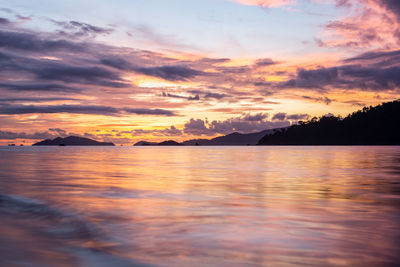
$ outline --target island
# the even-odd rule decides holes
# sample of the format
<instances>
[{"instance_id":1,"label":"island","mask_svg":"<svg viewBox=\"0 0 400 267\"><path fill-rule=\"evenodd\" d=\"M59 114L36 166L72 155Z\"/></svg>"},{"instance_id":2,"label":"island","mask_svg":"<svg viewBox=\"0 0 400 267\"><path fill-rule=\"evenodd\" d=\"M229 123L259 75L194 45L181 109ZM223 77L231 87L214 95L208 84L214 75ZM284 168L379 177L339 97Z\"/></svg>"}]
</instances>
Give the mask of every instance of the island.
<instances>
[{"instance_id":1,"label":"island","mask_svg":"<svg viewBox=\"0 0 400 267\"><path fill-rule=\"evenodd\" d=\"M258 145L400 145L400 100L388 102L375 106L365 107L343 118L330 115L312 119L306 122L300 122L297 124L265 136L259 140Z\"/></svg>"},{"instance_id":2,"label":"island","mask_svg":"<svg viewBox=\"0 0 400 267\"><path fill-rule=\"evenodd\" d=\"M158 143L154 142L142 141L138 142L133 146L220 146L273 145L376 145L400 145L400 100L389 101L376 106L365 107L360 110L354 112L343 118L330 115L326 115L319 118L315 117L308 121L301 121L288 127L269 129L260 132L252 133L241 133L235 132L230 134L209 139L193 139L185 141L181 143L171 140Z\"/></svg>"},{"instance_id":3,"label":"island","mask_svg":"<svg viewBox=\"0 0 400 267\"><path fill-rule=\"evenodd\" d=\"M104 142L100 142L87 138L75 136L69 136L64 138L58 137L54 139L47 139L33 144L33 146L116 146L112 143Z\"/></svg>"},{"instance_id":4,"label":"island","mask_svg":"<svg viewBox=\"0 0 400 267\"><path fill-rule=\"evenodd\" d=\"M256 145L263 136L274 133L277 131L281 130L281 128L276 129L271 129L253 133L244 134L236 132L226 135L217 137L210 139L193 139L185 141L181 143L171 140L158 143L154 142L142 141L137 142L134 146L183 146L181 145L190 146L237 146Z\"/></svg>"}]
</instances>

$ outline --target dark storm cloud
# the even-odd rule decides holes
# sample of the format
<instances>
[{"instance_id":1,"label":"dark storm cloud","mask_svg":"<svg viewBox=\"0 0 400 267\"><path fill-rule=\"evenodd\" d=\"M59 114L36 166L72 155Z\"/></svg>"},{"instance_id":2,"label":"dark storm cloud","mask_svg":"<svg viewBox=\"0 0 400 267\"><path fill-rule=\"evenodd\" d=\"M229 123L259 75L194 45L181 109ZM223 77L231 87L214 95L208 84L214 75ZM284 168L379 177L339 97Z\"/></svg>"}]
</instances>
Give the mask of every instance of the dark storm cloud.
<instances>
[{"instance_id":1,"label":"dark storm cloud","mask_svg":"<svg viewBox=\"0 0 400 267\"><path fill-rule=\"evenodd\" d=\"M0 114L7 115L29 114L38 113L47 114L62 113L83 114L100 115L115 116L119 116L125 113L127 114L148 115L158 115L173 116L176 114L173 112L168 110L158 109L132 108L116 108L108 106L90 105L59 105L45 106L23 105L0 105Z\"/></svg>"},{"instance_id":2,"label":"dark storm cloud","mask_svg":"<svg viewBox=\"0 0 400 267\"><path fill-rule=\"evenodd\" d=\"M35 52L44 52L65 50L72 51L76 52L85 50L85 46L82 44L80 44L61 39L57 40L53 40L42 38L37 34L28 33L11 31L0 31L0 47L1 47L13 50L19 50Z\"/></svg>"}]
</instances>

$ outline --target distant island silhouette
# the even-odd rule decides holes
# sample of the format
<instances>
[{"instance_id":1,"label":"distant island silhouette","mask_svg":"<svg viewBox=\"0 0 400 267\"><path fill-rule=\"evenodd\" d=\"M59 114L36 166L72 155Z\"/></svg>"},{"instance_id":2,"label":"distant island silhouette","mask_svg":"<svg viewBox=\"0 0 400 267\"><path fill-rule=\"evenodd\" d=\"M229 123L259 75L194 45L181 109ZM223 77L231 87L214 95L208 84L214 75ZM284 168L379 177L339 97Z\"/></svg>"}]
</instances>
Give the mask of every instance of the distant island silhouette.
<instances>
[{"instance_id":1,"label":"distant island silhouette","mask_svg":"<svg viewBox=\"0 0 400 267\"><path fill-rule=\"evenodd\" d=\"M33 144L33 146L116 146L112 143L102 142L100 142L87 138L75 136L69 136L64 138L58 137L52 140L51 139L47 139Z\"/></svg>"},{"instance_id":2,"label":"distant island silhouette","mask_svg":"<svg viewBox=\"0 0 400 267\"><path fill-rule=\"evenodd\" d=\"M332 116L324 116L320 118L313 118L312 120L294 125L265 136L259 141L258 145L400 145L400 100L384 103L374 107L365 107L361 110L354 112L343 118Z\"/></svg>"},{"instance_id":3,"label":"distant island silhouette","mask_svg":"<svg viewBox=\"0 0 400 267\"><path fill-rule=\"evenodd\" d=\"M181 143L176 142L171 140L158 143L154 142L140 141L133 145L136 146L172 146L176 145L183 146L181 145L190 146L239 146L252 145L256 145L261 138L267 134L270 134L281 129L269 129L271 130L266 130L259 132L253 133L243 134L236 132L224 136L220 136L212 139L193 139L185 141Z\"/></svg>"},{"instance_id":4,"label":"distant island silhouette","mask_svg":"<svg viewBox=\"0 0 400 267\"><path fill-rule=\"evenodd\" d=\"M236 132L211 139L193 139L179 143L171 140L159 143L143 141L138 142L133 146L148 146L177 145L196 146L194 145L207 146L233 146L256 145L400 145L400 99L395 101L384 103L374 107L365 107L361 110L352 113L344 118L333 116L323 116L319 118L315 117L309 121L303 122L301 120L298 124L283 128L265 130L260 132L244 134Z\"/></svg>"},{"instance_id":5,"label":"distant island silhouette","mask_svg":"<svg viewBox=\"0 0 400 267\"><path fill-rule=\"evenodd\" d=\"M319 118L315 117L308 121L304 122L300 121L296 124L285 128L270 129L254 133L250 133L244 134L236 132L226 135L210 139L193 139L185 141L181 143L171 140L160 142L154 142L142 141L138 142L133 146L234 146L257 145L400 145L400 99L395 101L383 103L374 107L365 107L361 110L352 113L344 118L333 116L323 116ZM69 136L64 138L58 137L53 140L49 139L33 144L33 146L114 146L114 143L100 142L87 138L75 136Z\"/></svg>"}]
</instances>

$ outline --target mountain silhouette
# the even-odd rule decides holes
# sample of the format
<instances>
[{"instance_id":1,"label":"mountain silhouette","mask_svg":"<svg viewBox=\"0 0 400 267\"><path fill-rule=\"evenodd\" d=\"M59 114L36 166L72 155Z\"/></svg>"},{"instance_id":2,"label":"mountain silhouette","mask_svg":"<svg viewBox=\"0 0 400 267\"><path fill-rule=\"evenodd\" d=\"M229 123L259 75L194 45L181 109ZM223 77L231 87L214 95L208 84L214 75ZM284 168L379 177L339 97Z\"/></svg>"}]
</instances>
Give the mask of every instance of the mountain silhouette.
<instances>
[{"instance_id":1,"label":"mountain silhouette","mask_svg":"<svg viewBox=\"0 0 400 267\"><path fill-rule=\"evenodd\" d=\"M156 142L140 141L136 143L135 142L134 146L155 146L159 144Z\"/></svg>"},{"instance_id":2,"label":"mountain silhouette","mask_svg":"<svg viewBox=\"0 0 400 267\"><path fill-rule=\"evenodd\" d=\"M171 146L175 145L196 146L198 145L203 146L235 146L252 145L256 145L262 137L267 134L271 134L281 129L271 129L255 133L243 134L236 132L224 136L220 136L212 139L193 139L185 141L180 143L173 141L166 141L159 143L150 142L144 141L137 142L134 146L150 146L167 145Z\"/></svg>"},{"instance_id":3,"label":"mountain silhouette","mask_svg":"<svg viewBox=\"0 0 400 267\"><path fill-rule=\"evenodd\" d=\"M332 116L324 116L320 118L314 118L309 121L300 123L264 136L258 143L260 145L400 145L400 100L384 103L374 107L365 107L361 110L354 112L343 118Z\"/></svg>"},{"instance_id":4,"label":"mountain silhouette","mask_svg":"<svg viewBox=\"0 0 400 267\"><path fill-rule=\"evenodd\" d=\"M34 144L32 145L35 146L114 146L114 144L112 143L100 142L90 139L82 137L74 136L69 136L64 138L58 137L52 140L51 139L47 139Z\"/></svg>"},{"instance_id":5,"label":"mountain silhouette","mask_svg":"<svg viewBox=\"0 0 400 267\"><path fill-rule=\"evenodd\" d=\"M156 144L159 146L183 146L183 144L172 140L167 140L169 141L164 141L160 143Z\"/></svg>"},{"instance_id":6,"label":"mountain silhouette","mask_svg":"<svg viewBox=\"0 0 400 267\"><path fill-rule=\"evenodd\" d=\"M212 139L194 139L182 142L184 143L182 144L191 146L195 145L210 146L235 146L252 145L256 145L264 135L273 133L279 129L269 129L271 130L266 130L259 132L253 133L243 134L236 132L224 136L220 136Z\"/></svg>"}]
</instances>

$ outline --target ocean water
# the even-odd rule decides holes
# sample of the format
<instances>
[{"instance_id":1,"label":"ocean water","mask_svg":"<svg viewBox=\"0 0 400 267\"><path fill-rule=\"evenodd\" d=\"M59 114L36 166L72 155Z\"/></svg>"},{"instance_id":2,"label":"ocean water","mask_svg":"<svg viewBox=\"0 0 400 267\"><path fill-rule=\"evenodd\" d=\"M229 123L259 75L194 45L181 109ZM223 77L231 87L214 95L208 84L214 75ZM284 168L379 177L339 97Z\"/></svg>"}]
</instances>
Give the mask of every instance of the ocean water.
<instances>
[{"instance_id":1,"label":"ocean water","mask_svg":"<svg viewBox=\"0 0 400 267\"><path fill-rule=\"evenodd\" d=\"M395 266L400 264L400 147L342 147L0 147L0 266L246 266Z\"/></svg>"}]
</instances>

